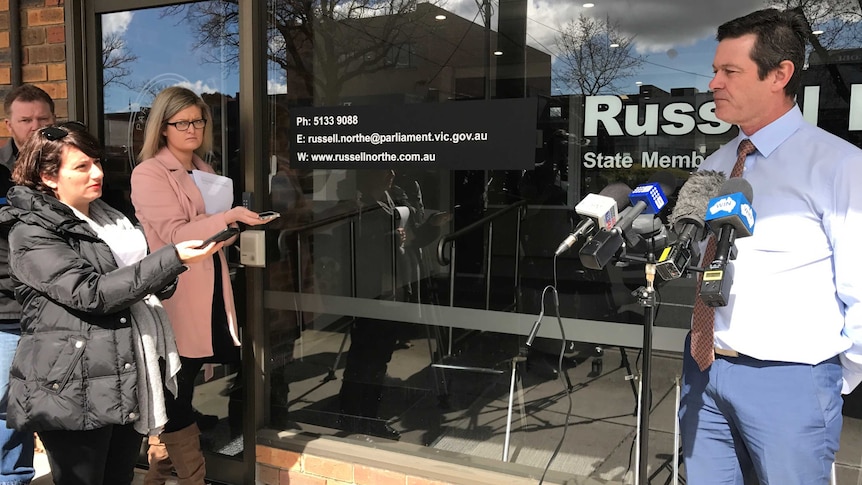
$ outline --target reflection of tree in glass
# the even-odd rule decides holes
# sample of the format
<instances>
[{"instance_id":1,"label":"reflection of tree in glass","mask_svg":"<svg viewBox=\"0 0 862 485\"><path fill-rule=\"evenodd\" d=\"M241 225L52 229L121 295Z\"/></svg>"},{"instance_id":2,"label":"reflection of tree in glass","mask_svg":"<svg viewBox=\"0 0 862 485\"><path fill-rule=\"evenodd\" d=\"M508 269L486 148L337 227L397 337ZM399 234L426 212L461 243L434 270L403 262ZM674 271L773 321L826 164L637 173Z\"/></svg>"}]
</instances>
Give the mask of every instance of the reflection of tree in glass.
<instances>
[{"instance_id":1,"label":"reflection of tree in glass","mask_svg":"<svg viewBox=\"0 0 862 485\"><path fill-rule=\"evenodd\" d=\"M772 0L766 2L768 5L782 9L800 9L814 32L808 40L816 58L821 60L830 59L831 54L846 49L857 50L862 42L862 2L858 0ZM836 64L831 62L824 62L838 95L849 103L850 92Z\"/></svg>"},{"instance_id":2,"label":"reflection of tree in glass","mask_svg":"<svg viewBox=\"0 0 862 485\"><path fill-rule=\"evenodd\" d=\"M126 79L132 74L128 64L137 61L138 56L130 52L127 47L125 39L118 33L110 33L104 35L102 39L102 55L103 79L102 84L105 88L113 84L117 84L134 90L134 88Z\"/></svg>"},{"instance_id":3,"label":"reflection of tree in glass","mask_svg":"<svg viewBox=\"0 0 862 485\"><path fill-rule=\"evenodd\" d=\"M268 0L268 16L269 28L267 35L268 60L296 78L302 84L290 86L292 94L299 97L303 94L312 95L328 104L336 102L343 86L354 78L388 68L391 64L392 52L416 41L417 30L416 0L329 0ZM205 56L205 60L224 64L235 69L238 64L238 13L237 0L225 0L220 2L201 2L166 7L163 17L180 16L193 28L196 36L195 47Z\"/></svg>"},{"instance_id":4,"label":"reflection of tree in glass","mask_svg":"<svg viewBox=\"0 0 862 485\"><path fill-rule=\"evenodd\" d=\"M591 95L620 93L621 88L616 85L616 81L632 75L643 63L643 56L632 54L633 38L621 33L616 23L612 23L607 17L603 20L580 15L577 19L571 19L557 36L557 45L560 49L558 73L560 79L579 94Z\"/></svg>"},{"instance_id":5,"label":"reflection of tree in glass","mask_svg":"<svg viewBox=\"0 0 862 485\"><path fill-rule=\"evenodd\" d=\"M767 0L765 4L781 9L801 8L813 30L823 32L816 35L816 44L812 41L812 45L817 49L817 44L828 50L847 48L858 48L862 41L862 4L857 0Z\"/></svg>"}]
</instances>

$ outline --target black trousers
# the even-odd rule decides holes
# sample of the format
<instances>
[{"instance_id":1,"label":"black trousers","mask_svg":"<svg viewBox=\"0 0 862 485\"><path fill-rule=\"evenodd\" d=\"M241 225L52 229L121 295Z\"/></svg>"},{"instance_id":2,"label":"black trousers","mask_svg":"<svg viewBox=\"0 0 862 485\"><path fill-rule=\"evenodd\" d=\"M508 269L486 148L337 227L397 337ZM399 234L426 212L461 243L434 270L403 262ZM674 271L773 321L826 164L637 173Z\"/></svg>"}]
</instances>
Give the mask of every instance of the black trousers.
<instances>
[{"instance_id":1,"label":"black trousers","mask_svg":"<svg viewBox=\"0 0 862 485\"><path fill-rule=\"evenodd\" d=\"M68 431L64 430L42 431L38 433L46 450L53 479L55 485L130 485L134 477L134 470L141 448L143 436L134 430L134 424L126 425L111 425L89 431Z\"/></svg>"},{"instance_id":2,"label":"black trousers","mask_svg":"<svg viewBox=\"0 0 862 485\"><path fill-rule=\"evenodd\" d=\"M163 432L174 432L186 428L195 422L195 416L192 402L194 394L195 384L195 380L204 363L203 359L195 359L180 357L182 366L177 376L178 394L175 398L166 388L165 391L165 401L168 420L164 428Z\"/></svg>"}]
</instances>

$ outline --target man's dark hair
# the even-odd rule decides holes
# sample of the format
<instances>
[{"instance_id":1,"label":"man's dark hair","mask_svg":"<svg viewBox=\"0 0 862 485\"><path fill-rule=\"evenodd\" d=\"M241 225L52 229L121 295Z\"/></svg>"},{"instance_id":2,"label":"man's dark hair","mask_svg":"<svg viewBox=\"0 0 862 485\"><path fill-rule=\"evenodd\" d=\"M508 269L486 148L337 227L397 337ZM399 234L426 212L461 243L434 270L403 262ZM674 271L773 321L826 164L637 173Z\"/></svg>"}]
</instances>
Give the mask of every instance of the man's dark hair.
<instances>
[{"instance_id":1,"label":"man's dark hair","mask_svg":"<svg viewBox=\"0 0 862 485\"><path fill-rule=\"evenodd\" d=\"M763 9L727 22L718 27L716 39L720 42L728 38L737 38L753 33L757 38L749 56L758 65L758 77L763 80L768 73L775 69L786 59L794 64L794 72L785 87L785 94L790 97L794 97L798 91L805 58L805 44L811 33L811 28L800 8L783 11L775 9Z\"/></svg>"},{"instance_id":2,"label":"man's dark hair","mask_svg":"<svg viewBox=\"0 0 862 485\"><path fill-rule=\"evenodd\" d=\"M42 101L48 104L51 112L54 113L55 107L53 99L42 89L32 84L23 84L11 90L6 96L4 103L4 114L9 117L12 103L16 101L27 102Z\"/></svg>"}]
</instances>

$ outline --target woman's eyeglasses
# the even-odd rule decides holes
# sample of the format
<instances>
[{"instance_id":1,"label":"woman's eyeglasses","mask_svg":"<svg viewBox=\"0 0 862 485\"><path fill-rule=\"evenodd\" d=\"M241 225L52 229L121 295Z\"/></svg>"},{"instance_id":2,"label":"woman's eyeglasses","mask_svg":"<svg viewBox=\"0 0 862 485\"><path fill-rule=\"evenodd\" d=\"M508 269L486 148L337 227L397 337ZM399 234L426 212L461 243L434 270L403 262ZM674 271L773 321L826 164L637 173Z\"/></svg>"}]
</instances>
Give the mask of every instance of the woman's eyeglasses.
<instances>
[{"instance_id":1,"label":"woman's eyeglasses","mask_svg":"<svg viewBox=\"0 0 862 485\"><path fill-rule=\"evenodd\" d=\"M190 126L194 126L194 128L199 130L204 128L207 123L207 119L198 119L193 121L184 120L173 122L166 122L166 125L172 126L179 131L187 131Z\"/></svg>"}]
</instances>

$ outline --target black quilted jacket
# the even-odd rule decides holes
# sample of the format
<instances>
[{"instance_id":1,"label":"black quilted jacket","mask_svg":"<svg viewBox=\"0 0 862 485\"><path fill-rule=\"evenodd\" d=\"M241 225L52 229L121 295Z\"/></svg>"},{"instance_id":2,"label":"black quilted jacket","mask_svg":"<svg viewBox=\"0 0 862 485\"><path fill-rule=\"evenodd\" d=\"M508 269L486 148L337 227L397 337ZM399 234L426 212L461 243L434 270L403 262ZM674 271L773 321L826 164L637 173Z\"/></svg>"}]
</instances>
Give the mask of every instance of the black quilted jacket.
<instances>
[{"instance_id":1,"label":"black quilted jacket","mask_svg":"<svg viewBox=\"0 0 862 485\"><path fill-rule=\"evenodd\" d=\"M132 339L130 305L146 305L141 301L148 293L162 296L184 269L173 246L167 246L131 266L118 269L110 249L88 226L55 198L19 186L11 189L8 198L9 205L0 209L0 225L9 225L10 265L16 296L23 308L21 337L10 373L7 425L18 430L91 430L113 424L127 424L139 419L136 394L136 368Z\"/></svg>"}]
</instances>

